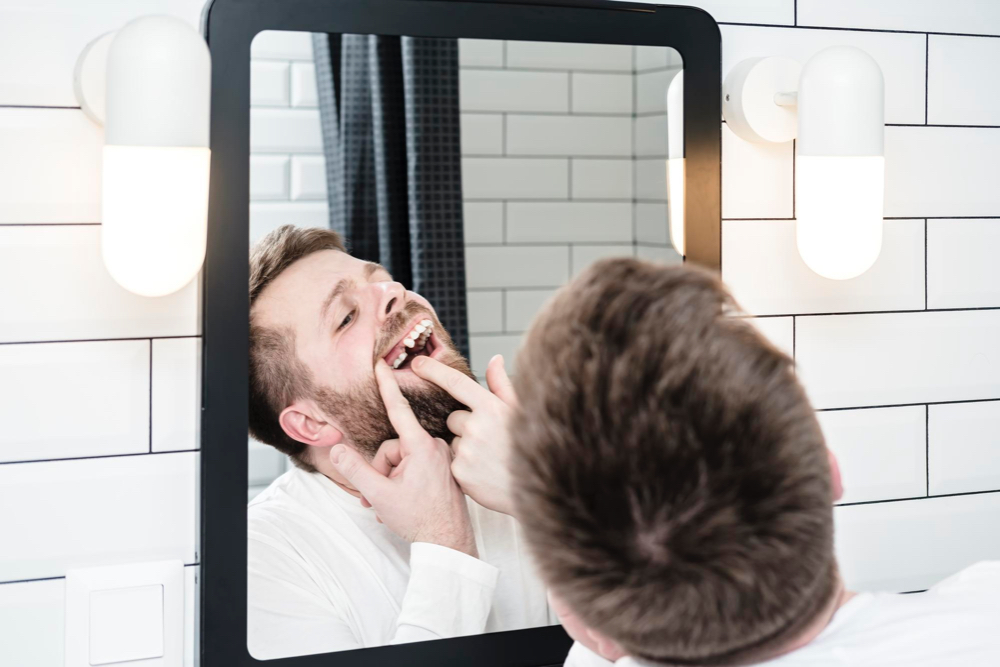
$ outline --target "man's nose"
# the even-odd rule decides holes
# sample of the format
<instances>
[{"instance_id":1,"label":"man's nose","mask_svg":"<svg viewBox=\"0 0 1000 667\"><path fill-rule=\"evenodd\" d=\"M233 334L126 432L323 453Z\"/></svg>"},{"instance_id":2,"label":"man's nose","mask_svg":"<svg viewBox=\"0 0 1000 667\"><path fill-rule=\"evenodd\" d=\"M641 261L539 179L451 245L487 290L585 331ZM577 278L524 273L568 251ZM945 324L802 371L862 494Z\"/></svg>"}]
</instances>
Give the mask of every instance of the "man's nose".
<instances>
[{"instance_id":1,"label":"man's nose","mask_svg":"<svg viewBox=\"0 0 1000 667\"><path fill-rule=\"evenodd\" d=\"M379 306L376 311L376 314L380 323L384 322L392 315L403 308L405 304L405 289L400 283L390 281L380 282L375 284L379 298Z\"/></svg>"}]
</instances>

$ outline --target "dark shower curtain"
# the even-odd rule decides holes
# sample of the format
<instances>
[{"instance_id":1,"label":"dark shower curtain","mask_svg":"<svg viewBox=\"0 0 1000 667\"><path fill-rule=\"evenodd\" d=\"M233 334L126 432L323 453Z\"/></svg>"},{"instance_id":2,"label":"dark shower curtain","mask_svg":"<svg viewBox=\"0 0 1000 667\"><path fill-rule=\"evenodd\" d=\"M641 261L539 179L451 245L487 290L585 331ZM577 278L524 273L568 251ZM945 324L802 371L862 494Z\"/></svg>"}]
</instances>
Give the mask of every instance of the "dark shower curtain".
<instances>
[{"instance_id":1,"label":"dark shower curtain","mask_svg":"<svg viewBox=\"0 0 1000 667\"><path fill-rule=\"evenodd\" d=\"M383 264L401 284L421 294L432 304L461 352L468 358L468 335L463 231L457 39L448 39L358 35L314 34L313 41L322 130L326 159L330 227L344 235L353 256Z\"/></svg>"}]
</instances>

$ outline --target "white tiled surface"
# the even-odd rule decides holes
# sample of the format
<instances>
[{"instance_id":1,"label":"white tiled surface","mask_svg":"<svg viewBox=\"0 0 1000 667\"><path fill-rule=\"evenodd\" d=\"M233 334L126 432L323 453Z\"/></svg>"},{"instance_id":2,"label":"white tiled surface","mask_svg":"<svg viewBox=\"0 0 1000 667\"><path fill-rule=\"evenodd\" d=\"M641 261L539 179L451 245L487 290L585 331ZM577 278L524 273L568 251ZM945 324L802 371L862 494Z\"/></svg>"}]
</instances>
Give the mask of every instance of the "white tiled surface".
<instances>
[{"instance_id":1,"label":"white tiled surface","mask_svg":"<svg viewBox=\"0 0 1000 667\"><path fill-rule=\"evenodd\" d=\"M1000 39L933 35L929 39L928 82L928 123L935 124L977 125L1000 126L1000 93L995 86L984 84L980 63L1000 63Z\"/></svg>"},{"instance_id":2,"label":"white tiled surface","mask_svg":"<svg viewBox=\"0 0 1000 667\"><path fill-rule=\"evenodd\" d=\"M118 562L176 559L189 563L195 562L198 519L196 514L198 452L0 465L0 531L5 537L5 547L0 553L0 582L61 576L70 568Z\"/></svg>"},{"instance_id":3,"label":"white tiled surface","mask_svg":"<svg viewBox=\"0 0 1000 667\"><path fill-rule=\"evenodd\" d=\"M925 589L966 567L982 560L996 560L1000 550L1000 532L986 528L995 525L1000 508L1000 493L958 497L937 498L834 508L838 563L849 590L915 591Z\"/></svg>"},{"instance_id":4,"label":"white tiled surface","mask_svg":"<svg viewBox=\"0 0 1000 667\"><path fill-rule=\"evenodd\" d=\"M795 241L795 222L790 220L737 220L723 222L723 273L737 300L746 311L753 314L787 314L906 310L922 310L924 306L924 220L891 220L885 222L881 254L873 267L857 278L843 281L826 279L811 271L800 258Z\"/></svg>"},{"instance_id":5,"label":"white tiled surface","mask_svg":"<svg viewBox=\"0 0 1000 667\"><path fill-rule=\"evenodd\" d=\"M575 113L599 112L608 113L631 113L633 108L633 82L634 76L630 73L624 74L598 74L586 72L571 73L571 110Z\"/></svg>"},{"instance_id":6,"label":"white tiled surface","mask_svg":"<svg viewBox=\"0 0 1000 667\"><path fill-rule=\"evenodd\" d=\"M927 277L928 307L933 308L959 308L1000 307L1000 264L997 254L1000 242L1000 219L975 219L951 220L928 220L928 258Z\"/></svg>"},{"instance_id":7,"label":"white tiled surface","mask_svg":"<svg viewBox=\"0 0 1000 667\"><path fill-rule=\"evenodd\" d=\"M635 257L635 247L631 245L617 244L619 245L572 245L572 260L571 269L573 277L577 276L594 263L602 259L617 257Z\"/></svg>"},{"instance_id":8,"label":"white tiled surface","mask_svg":"<svg viewBox=\"0 0 1000 667\"><path fill-rule=\"evenodd\" d=\"M128 295L109 282L99 262L98 228L57 227L50 242L11 245L11 239L42 238L37 228L0 229L0 273L7 288L0 291L0 340L54 340L199 334L196 285L174 298L148 300ZM158 455L0 466L0 495L6 503L9 476L40 482L19 519L44 528L39 544L19 540L20 555L42 565L65 559L64 549L78 547L91 562L106 564L122 557L122 533L132 526L119 515L133 511L151 516L191 505L183 538L168 541L194 543L194 465L161 493L137 481L136 466L161 473L167 457L195 458L197 454ZM1000 513L998 494L837 508L839 553L849 584L899 590L921 589L974 560L998 557L997 532L984 530ZM98 223L101 132L76 109L0 109L0 223ZM202 0L109 0L98 5L63 0L13 0L0 9L0 105L73 106L72 67L84 43L140 14L168 13L197 24ZM888 128L887 216L912 217L1000 216L995 179L996 129ZM724 26L724 58L808 54L829 42L855 44L872 53L886 73L889 122L923 123L923 35ZM798 23L852 28L998 34L1000 5L969 0L798 1ZM974 87L991 65L982 59L996 47L991 40L931 36L929 108L931 123L995 124L995 100L989 86ZM0 647L0 662L21 665L58 663L61 633L59 581L0 585L0 617L15 590L20 595L14 627L21 642ZM734 162L729 141L724 148L727 217L791 217L791 155L769 162L758 155ZM580 160L559 160L555 178L541 191L524 186L541 175L533 170L511 195L481 179L505 181L528 168L523 162L480 172L477 187L495 201L468 203L468 242L503 243L503 200L522 198L568 199L571 175L574 199L604 198L598 191L577 191ZM996 245L987 233L972 247L955 237L951 250L935 251L934 220L930 220L930 308L994 302L985 258ZM893 334L904 347L911 337L929 342L906 366L930 384L914 393L916 402L934 400L940 387L977 384L982 358L969 363L951 342L940 341L924 318L934 314L966 329L965 313L931 313ZM290 202L290 158L300 146L318 155L316 135L291 147L286 141L258 144L273 150L270 182L255 177L254 200L253 216L256 230L285 221L325 225L326 211L323 202ZM982 488L967 472L993 469L982 439L996 428L975 429L976 419L963 419L938 448L934 412L946 406L931 406L932 485L936 461L955 455L941 470L940 484ZM569 72L548 70L515 74L545 76L545 86L515 78L474 101L486 112L566 112L570 107ZM299 64L312 60L311 40L307 34L264 33L253 42L254 59L289 61L302 86L289 104L308 105L307 76ZM790 25L794 20L793 0L700 0L682 3L702 6L724 21ZM462 66L503 67L503 44L462 41ZM663 176L655 161L638 162L633 196L658 196ZM520 336L474 336L473 352L479 366L495 351L513 352ZM527 289L506 290L507 330L522 330L528 308L517 305ZM139 523L125 549L159 551L164 536ZM841 387L848 404L867 399L867 375ZM870 344L846 334L841 341L862 356L889 344L879 336ZM648 48L635 53L640 70L671 64ZM639 245L639 256L669 256L668 247ZM767 318L772 326L787 332L787 318ZM563 245L561 267L567 279L569 246ZM654 109L659 97L647 88L643 98ZM26 598L48 609L35 613L21 602ZM58 502L64 495L83 500L82 506ZM189 639L196 625L192 612L186 623ZM308 110L308 106L273 108L279 112ZM640 240L656 228L638 225ZM938 385L942 365L955 366ZM800 317L796 327L799 334L812 318ZM165 523L170 534L179 534L171 517ZM618 199L622 180L606 196ZM893 322L902 315L870 315ZM636 208L637 224L644 214L641 202ZM5 537L18 537L4 524Z\"/></svg>"},{"instance_id":9,"label":"white tiled surface","mask_svg":"<svg viewBox=\"0 0 1000 667\"><path fill-rule=\"evenodd\" d=\"M152 452L198 449L200 438L202 344L202 338L178 338L174 339L160 339L152 341L152 411L151 432Z\"/></svg>"},{"instance_id":10,"label":"white tiled surface","mask_svg":"<svg viewBox=\"0 0 1000 667\"><path fill-rule=\"evenodd\" d=\"M465 158L462 165L463 185L463 193L466 200L477 199L531 199L566 198L568 194L568 160L556 158L520 159L482 158Z\"/></svg>"},{"instance_id":11,"label":"white tiled surface","mask_svg":"<svg viewBox=\"0 0 1000 667\"><path fill-rule=\"evenodd\" d=\"M666 109L666 91L669 84L680 69L672 69L641 72L636 75L636 110L638 114L653 113L663 113Z\"/></svg>"},{"instance_id":12,"label":"white tiled surface","mask_svg":"<svg viewBox=\"0 0 1000 667\"><path fill-rule=\"evenodd\" d=\"M635 208L636 222L636 241L641 242L659 244L669 244L669 228L667 204L651 203L638 203Z\"/></svg>"},{"instance_id":13,"label":"white tiled surface","mask_svg":"<svg viewBox=\"0 0 1000 667\"><path fill-rule=\"evenodd\" d=\"M635 159L635 188L636 198L645 202L654 201L666 201L666 169L665 160L658 158L652 159Z\"/></svg>"},{"instance_id":14,"label":"white tiled surface","mask_svg":"<svg viewBox=\"0 0 1000 667\"><path fill-rule=\"evenodd\" d=\"M10 345L0 345L0 420L4 425L0 438L0 461L38 460L147 452L149 448L149 358L150 344L148 340Z\"/></svg>"},{"instance_id":15,"label":"white tiled surface","mask_svg":"<svg viewBox=\"0 0 1000 667\"><path fill-rule=\"evenodd\" d=\"M463 155L501 155L504 151L504 118L502 114L464 113L461 117L461 150Z\"/></svg>"},{"instance_id":16,"label":"white tiled surface","mask_svg":"<svg viewBox=\"0 0 1000 667\"><path fill-rule=\"evenodd\" d=\"M254 243L269 232L285 224L290 224L301 227L327 226L329 219L328 207L326 201L301 201L299 202L254 202L250 204L250 244Z\"/></svg>"},{"instance_id":17,"label":"white tiled surface","mask_svg":"<svg viewBox=\"0 0 1000 667\"><path fill-rule=\"evenodd\" d=\"M100 172L103 138L101 130L77 109L22 109L0 108L0 193L0 223L47 223L100 222ZM0 57L0 63L11 63L8 59ZM5 84L0 84L0 91L5 90Z\"/></svg>"},{"instance_id":18,"label":"white tiled surface","mask_svg":"<svg viewBox=\"0 0 1000 667\"><path fill-rule=\"evenodd\" d=\"M473 373L479 377L484 377L489 360L496 354L503 355L507 373L512 376L516 373L516 353L520 345L522 337L518 335L482 336L470 335L470 365Z\"/></svg>"},{"instance_id":19,"label":"white tiled surface","mask_svg":"<svg viewBox=\"0 0 1000 667\"><path fill-rule=\"evenodd\" d=\"M1000 310L797 317L796 344L800 375L815 406L819 408L851 407L1000 398Z\"/></svg>"},{"instance_id":20,"label":"white tiled surface","mask_svg":"<svg viewBox=\"0 0 1000 667\"><path fill-rule=\"evenodd\" d=\"M885 113L887 123L924 123L925 39L924 35L860 32L836 30L803 30L749 26L722 26L723 44L723 77L737 64L747 58L765 55L790 57L803 64L817 52L830 46L841 45L853 46L862 49L874 58L882 71L885 84ZM802 23L802 2L799 0L800 24ZM766 45L766 52L762 50L761 45Z\"/></svg>"},{"instance_id":21,"label":"white tiled surface","mask_svg":"<svg viewBox=\"0 0 1000 667\"><path fill-rule=\"evenodd\" d=\"M930 406L929 430L930 494L945 494L1000 490L1000 401Z\"/></svg>"},{"instance_id":22,"label":"white tiled surface","mask_svg":"<svg viewBox=\"0 0 1000 667\"><path fill-rule=\"evenodd\" d=\"M886 168L885 215L891 217L975 217L1000 215L1000 190L996 186L997 156L1000 152L1000 128L910 127L887 127L885 135Z\"/></svg>"},{"instance_id":23,"label":"white tiled surface","mask_svg":"<svg viewBox=\"0 0 1000 667\"><path fill-rule=\"evenodd\" d=\"M459 61L460 67L502 67L504 45L502 40L464 39L459 39Z\"/></svg>"},{"instance_id":24,"label":"white tiled surface","mask_svg":"<svg viewBox=\"0 0 1000 667\"><path fill-rule=\"evenodd\" d=\"M494 333L503 331L503 291L474 291L468 293L467 302L469 329L470 333Z\"/></svg>"},{"instance_id":25,"label":"white tiled surface","mask_svg":"<svg viewBox=\"0 0 1000 667\"><path fill-rule=\"evenodd\" d=\"M286 155L252 155L250 162L250 196L252 201L269 200L287 200L289 196L289 179L290 157Z\"/></svg>"},{"instance_id":26,"label":"white tiled surface","mask_svg":"<svg viewBox=\"0 0 1000 667\"><path fill-rule=\"evenodd\" d=\"M291 64L291 107L318 107L318 102L315 69L313 63L297 62Z\"/></svg>"},{"instance_id":27,"label":"white tiled surface","mask_svg":"<svg viewBox=\"0 0 1000 667\"><path fill-rule=\"evenodd\" d=\"M4 639L0 645L5 664L21 667L50 667L64 664L65 580L53 580L0 585L0 636Z\"/></svg>"},{"instance_id":28,"label":"white tiled surface","mask_svg":"<svg viewBox=\"0 0 1000 667\"><path fill-rule=\"evenodd\" d=\"M794 322L792 317L754 317L748 319L760 332L767 339L780 350L790 357L794 357Z\"/></svg>"},{"instance_id":29,"label":"white tiled surface","mask_svg":"<svg viewBox=\"0 0 1000 667\"><path fill-rule=\"evenodd\" d=\"M559 286L567 280L569 275L569 255L567 246L498 246L494 247L467 247L466 254L467 286L471 288L493 288L510 287Z\"/></svg>"},{"instance_id":30,"label":"white tiled surface","mask_svg":"<svg viewBox=\"0 0 1000 667\"><path fill-rule=\"evenodd\" d=\"M290 109L261 107L252 109L250 116L250 149L252 153L261 153L274 152L319 153L323 151L318 109Z\"/></svg>"},{"instance_id":31,"label":"white tiled surface","mask_svg":"<svg viewBox=\"0 0 1000 667\"><path fill-rule=\"evenodd\" d=\"M320 200L325 202L327 194L326 187L326 175L325 158L321 155L296 155L291 158L291 199L296 201L305 200Z\"/></svg>"},{"instance_id":32,"label":"white tiled surface","mask_svg":"<svg viewBox=\"0 0 1000 667\"><path fill-rule=\"evenodd\" d=\"M463 111L477 111L568 112L569 75L564 72L537 72L461 69L460 74L460 106Z\"/></svg>"},{"instance_id":33,"label":"white tiled surface","mask_svg":"<svg viewBox=\"0 0 1000 667\"><path fill-rule=\"evenodd\" d=\"M908 406L907 407L819 412L817 415L829 448L835 455L839 464L845 494L839 502L851 503L924 496L926 492L926 406Z\"/></svg>"},{"instance_id":34,"label":"white tiled surface","mask_svg":"<svg viewBox=\"0 0 1000 667\"><path fill-rule=\"evenodd\" d=\"M572 171L572 197L580 199L618 199L631 200L633 193L633 164L631 159L575 159L571 161Z\"/></svg>"},{"instance_id":35,"label":"white tiled surface","mask_svg":"<svg viewBox=\"0 0 1000 667\"><path fill-rule=\"evenodd\" d=\"M150 14L166 14L182 19L194 27L198 26L204 0L102 0L97 10L92 3L83 3L70 0L5 0L0 11L0 105L61 106L78 106L73 91L73 69L80 53L88 43L105 32L117 29L135 17Z\"/></svg>"},{"instance_id":36,"label":"white tiled surface","mask_svg":"<svg viewBox=\"0 0 1000 667\"><path fill-rule=\"evenodd\" d=\"M463 207L464 227L464 239L466 243L503 243L503 232L504 202L466 202Z\"/></svg>"},{"instance_id":37,"label":"white tiled surface","mask_svg":"<svg viewBox=\"0 0 1000 667\"><path fill-rule=\"evenodd\" d=\"M586 156L632 156L631 142L632 120L626 117L613 117L518 115L507 116L506 139L506 150L509 155Z\"/></svg>"},{"instance_id":38,"label":"white tiled surface","mask_svg":"<svg viewBox=\"0 0 1000 667\"><path fill-rule=\"evenodd\" d=\"M724 219L739 218L761 218L768 219L793 217L793 142L778 144L756 144L741 140L723 123L722 128L722 215Z\"/></svg>"},{"instance_id":39,"label":"white tiled surface","mask_svg":"<svg viewBox=\"0 0 1000 667\"><path fill-rule=\"evenodd\" d=\"M198 310L198 278L175 294L154 299L137 296L120 287L108 274L100 257L100 226L34 227L0 226L0 280L5 286L0 292L0 342L10 342L104 338L196 335L200 333Z\"/></svg>"},{"instance_id":40,"label":"white tiled surface","mask_svg":"<svg viewBox=\"0 0 1000 667\"><path fill-rule=\"evenodd\" d=\"M798 19L800 25L815 25L860 28L1000 35L1000 5L989 0L957 0L949 2L938 0L880 0L876 3L869 0L839 0L832 2L825 0L798 0Z\"/></svg>"},{"instance_id":41,"label":"white tiled surface","mask_svg":"<svg viewBox=\"0 0 1000 667\"><path fill-rule=\"evenodd\" d=\"M290 63L283 61L273 61L260 60L251 62L251 79L253 83L251 90L251 105L255 107L268 106L287 107L290 101Z\"/></svg>"},{"instance_id":42,"label":"white tiled surface","mask_svg":"<svg viewBox=\"0 0 1000 667\"><path fill-rule=\"evenodd\" d=\"M540 202L536 203L520 202L508 202L507 207L507 239L508 243L555 242L632 242L632 205L627 202Z\"/></svg>"},{"instance_id":43,"label":"white tiled surface","mask_svg":"<svg viewBox=\"0 0 1000 667\"><path fill-rule=\"evenodd\" d=\"M532 320L542 307L554 294L555 290L506 290L505 314L506 318L504 329L509 332L520 332L527 331Z\"/></svg>"}]
</instances>

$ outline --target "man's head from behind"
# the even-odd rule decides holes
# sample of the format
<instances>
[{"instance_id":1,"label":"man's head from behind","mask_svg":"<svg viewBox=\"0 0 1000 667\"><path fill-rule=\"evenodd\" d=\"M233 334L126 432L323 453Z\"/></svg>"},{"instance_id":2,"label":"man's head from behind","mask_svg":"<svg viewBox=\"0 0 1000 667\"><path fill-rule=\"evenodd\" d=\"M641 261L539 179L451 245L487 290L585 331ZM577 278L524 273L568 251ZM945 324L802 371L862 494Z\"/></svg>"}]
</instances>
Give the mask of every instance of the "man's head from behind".
<instances>
[{"instance_id":1,"label":"man's head from behind","mask_svg":"<svg viewBox=\"0 0 1000 667\"><path fill-rule=\"evenodd\" d=\"M395 436L374 380L374 365L380 358L395 366L397 382L424 426L433 435L447 439L446 416L462 406L441 389L422 380L408 369L414 356L427 354L468 374L468 367L427 301L395 281L382 266L350 257L339 235L331 230L286 225L268 234L253 247L250 256L250 434L290 456L298 466L311 471L324 459L319 454L344 441L370 458L382 442Z\"/></svg>"},{"instance_id":2,"label":"man's head from behind","mask_svg":"<svg viewBox=\"0 0 1000 667\"><path fill-rule=\"evenodd\" d=\"M760 661L781 652L829 607L840 586L833 554L832 504L834 489L826 448L814 413L794 375L792 361L761 337L746 320L732 316L737 308L719 281L707 272L681 267L660 267L634 260L609 260L595 265L557 295L533 325L518 359L517 391L520 407L512 420L514 497L531 549L549 586L589 629L614 642L624 653L660 664L740 665Z\"/></svg>"}]
</instances>

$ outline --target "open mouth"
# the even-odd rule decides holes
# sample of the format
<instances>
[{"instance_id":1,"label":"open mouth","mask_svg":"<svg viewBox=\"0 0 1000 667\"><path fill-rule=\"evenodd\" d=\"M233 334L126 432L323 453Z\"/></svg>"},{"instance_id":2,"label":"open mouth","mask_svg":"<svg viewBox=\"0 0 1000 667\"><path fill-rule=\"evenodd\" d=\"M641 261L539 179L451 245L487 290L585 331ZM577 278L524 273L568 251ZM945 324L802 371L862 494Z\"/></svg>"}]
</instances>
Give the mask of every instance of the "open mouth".
<instances>
[{"instance_id":1,"label":"open mouth","mask_svg":"<svg viewBox=\"0 0 1000 667\"><path fill-rule=\"evenodd\" d=\"M433 356L439 345L434 333L434 322L428 318L422 318L415 321L410 328L383 358L389 366L396 370L407 370L414 359L419 356Z\"/></svg>"}]
</instances>

